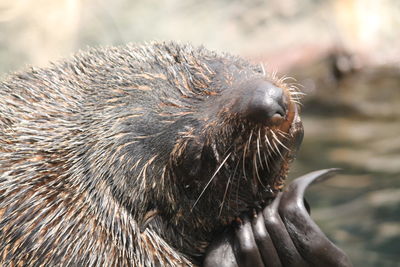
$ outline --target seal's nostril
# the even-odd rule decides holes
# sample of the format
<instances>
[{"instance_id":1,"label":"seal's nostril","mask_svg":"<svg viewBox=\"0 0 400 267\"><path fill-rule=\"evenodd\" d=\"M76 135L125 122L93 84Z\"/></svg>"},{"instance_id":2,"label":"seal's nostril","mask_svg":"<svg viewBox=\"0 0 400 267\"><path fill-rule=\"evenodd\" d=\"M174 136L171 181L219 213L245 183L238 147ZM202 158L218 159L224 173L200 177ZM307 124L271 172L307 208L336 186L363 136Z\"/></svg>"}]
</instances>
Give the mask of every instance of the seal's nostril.
<instances>
[{"instance_id":1,"label":"seal's nostril","mask_svg":"<svg viewBox=\"0 0 400 267\"><path fill-rule=\"evenodd\" d=\"M257 81L251 86L247 92L247 100L245 104L245 116L249 119L256 122L266 122L269 120L283 119L285 117L287 109L287 100L282 88L280 88L268 82L264 81Z\"/></svg>"},{"instance_id":2,"label":"seal's nostril","mask_svg":"<svg viewBox=\"0 0 400 267\"><path fill-rule=\"evenodd\" d=\"M284 106L283 108L280 104L279 107L276 108L275 113L272 117L284 117L286 113L284 110Z\"/></svg>"}]
</instances>

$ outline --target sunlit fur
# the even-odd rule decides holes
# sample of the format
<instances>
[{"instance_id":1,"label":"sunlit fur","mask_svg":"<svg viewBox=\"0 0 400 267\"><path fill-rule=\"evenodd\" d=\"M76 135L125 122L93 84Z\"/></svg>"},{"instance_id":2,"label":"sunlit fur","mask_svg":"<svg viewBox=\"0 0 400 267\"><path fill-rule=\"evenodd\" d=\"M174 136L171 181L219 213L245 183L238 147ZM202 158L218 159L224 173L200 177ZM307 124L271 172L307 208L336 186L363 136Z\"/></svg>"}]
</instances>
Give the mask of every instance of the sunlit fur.
<instances>
[{"instance_id":1,"label":"sunlit fur","mask_svg":"<svg viewBox=\"0 0 400 267\"><path fill-rule=\"evenodd\" d=\"M297 89L272 75L267 74L263 68L226 54L219 54L205 49L171 43L154 43L138 47L132 45L89 50L78 54L69 60L59 62L48 68L32 69L9 75L0 85L0 265L87 266L171 266L192 265L195 257L202 254L216 231L244 209L272 197L281 188L291 160L299 142L294 142L301 130L301 123L288 118L280 125L255 125L234 113L234 101L245 90L246 80L265 79L284 89L292 104L296 105L301 94Z\"/></svg>"}]
</instances>

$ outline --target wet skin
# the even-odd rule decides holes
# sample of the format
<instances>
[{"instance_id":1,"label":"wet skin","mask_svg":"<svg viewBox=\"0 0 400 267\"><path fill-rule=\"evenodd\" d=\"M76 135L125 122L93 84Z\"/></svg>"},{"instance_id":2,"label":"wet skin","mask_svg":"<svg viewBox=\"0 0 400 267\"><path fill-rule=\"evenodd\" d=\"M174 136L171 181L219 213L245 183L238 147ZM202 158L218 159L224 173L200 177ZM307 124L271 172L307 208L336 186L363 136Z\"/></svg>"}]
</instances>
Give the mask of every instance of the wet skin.
<instances>
[{"instance_id":1,"label":"wet skin","mask_svg":"<svg viewBox=\"0 0 400 267\"><path fill-rule=\"evenodd\" d=\"M250 216L246 215L242 216L233 227L225 232L211 244L205 257L204 266L248 266L252 267L265 266L322 266L326 267L335 266L352 266L347 255L330 241L311 218L308 211L308 205L304 200L304 192L310 184L321 181L332 176L338 169L327 169L312 172L298 178L288 185L284 191L280 193L273 202L262 210Z\"/></svg>"}]
</instances>

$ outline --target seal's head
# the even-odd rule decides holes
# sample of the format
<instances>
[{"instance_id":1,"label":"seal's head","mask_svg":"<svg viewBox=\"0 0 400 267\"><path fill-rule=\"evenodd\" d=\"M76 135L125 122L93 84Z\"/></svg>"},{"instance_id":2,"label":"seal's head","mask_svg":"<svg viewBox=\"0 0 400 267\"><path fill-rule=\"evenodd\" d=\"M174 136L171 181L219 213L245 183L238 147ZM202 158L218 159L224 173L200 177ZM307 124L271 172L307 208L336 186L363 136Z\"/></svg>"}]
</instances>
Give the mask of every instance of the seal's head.
<instances>
[{"instance_id":1,"label":"seal's head","mask_svg":"<svg viewBox=\"0 0 400 267\"><path fill-rule=\"evenodd\" d=\"M154 43L139 47L130 45L126 46L91 50L77 54L74 58L43 69L34 69L11 76L0 85L0 262L5 259L5 265L56 265L62 261L67 265L89 265L95 260L104 260L105 265L172 265L181 256L201 256L214 234L232 218L255 204L273 197L281 188L290 162L301 140L302 129L296 106L296 92L281 81L265 74L262 68L232 56L176 43Z\"/></svg>"},{"instance_id":2,"label":"seal's head","mask_svg":"<svg viewBox=\"0 0 400 267\"><path fill-rule=\"evenodd\" d=\"M171 165L172 175L178 182L191 207L190 209L193 214L197 212L211 214L211 217L226 223L243 211L267 201L275 196L283 186L288 171L288 167L294 156L302 140L303 134L303 128L298 112L298 99L299 93L295 87L285 84L283 81L265 74L262 69L236 69L234 65L217 69L213 81L207 89L211 92L197 104L197 112L191 117L196 120L181 139L177 141L172 157Z\"/></svg>"}]
</instances>

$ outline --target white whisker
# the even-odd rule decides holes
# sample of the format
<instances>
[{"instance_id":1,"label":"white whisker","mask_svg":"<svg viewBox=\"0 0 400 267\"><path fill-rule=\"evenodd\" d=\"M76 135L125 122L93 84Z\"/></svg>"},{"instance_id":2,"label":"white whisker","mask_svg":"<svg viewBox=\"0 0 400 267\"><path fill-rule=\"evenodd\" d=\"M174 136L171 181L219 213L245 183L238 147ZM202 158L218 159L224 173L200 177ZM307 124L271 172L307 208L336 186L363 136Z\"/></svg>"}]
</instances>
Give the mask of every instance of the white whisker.
<instances>
[{"instance_id":1,"label":"white whisker","mask_svg":"<svg viewBox=\"0 0 400 267\"><path fill-rule=\"evenodd\" d=\"M282 137L287 140L289 140L289 136L287 135L290 135L278 129L277 134L278 134Z\"/></svg>"},{"instance_id":2,"label":"white whisker","mask_svg":"<svg viewBox=\"0 0 400 267\"><path fill-rule=\"evenodd\" d=\"M258 180L262 187L263 185L264 189L265 187L259 175L257 164L256 158L256 154L254 152L253 156L254 168L256 175L256 176Z\"/></svg>"},{"instance_id":3,"label":"white whisker","mask_svg":"<svg viewBox=\"0 0 400 267\"><path fill-rule=\"evenodd\" d=\"M268 162L268 159L264 151L263 156L265 161L266 167L268 171L270 170Z\"/></svg>"},{"instance_id":4,"label":"white whisker","mask_svg":"<svg viewBox=\"0 0 400 267\"><path fill-rule=\"evenodd\" d=\"M191 212L196 205L204 193L205 191L208 187L216 175L219 171L230 156L231 155L231 151L225 158L216 170L206 185L197 199L193 205L192 210L191 208Z\"/></svg>"},{"instance_id":5,"label":"white whisker","mask_svg":"<svg viewBox=\"0 0 400 267\"><path fill-rule=\"evenodd\" d=\"M290 149L281 142L274 132L272 132L274 139L283 147L288 151L290 151Z\"/></svg>"},{"instance_id":6,"label":"white whisker","mask_svg":"<svg viewBox=\"0 0 400 267\"><path fill-rule=\"evenodd\" d=\"M273 148L271 144L267 135L265 135L266 142L269 148L268 150L267 148L267 152L270 157L271 155L271 151L273 151Z\"/></svg>"},{"instance_id":7,"label":"white whisker","mask_svg":"<svg viewBox=\"0 0 400 267\"><path fill-rule=\"evenodd\" d=\"M279 154L279 155L283 160L284 158L279 149L275 142L272 140L272 142L276 150L276 153Z\"/></svg>"},{"instance_id":8,"label":"white whisker","mask_svg":"<svg viewBox=\"0 0 400 267\"><path fill-rule=\"evenodd\" d=\"M263 63L260 63L260 64L262 71L263 76L266 76L266 73L265 68Z\"/></svg>"},{"instance_id":9,"label":"white whisker","mask_svg":"<svg viewBox=\"0 0 400 267\"><path fill-rule=\"evenodd\" d=\"M290 91L290 96L293 97L301 97L305 95L304 93L296 91Z\"/></svg>"},{"instance_id":10,"label":"white whisker","mask_svg":"<svg viewBox=\"0 0 400 267\"><path fill-rule=\"evenodd\" d=\"M228 180L225 190L223 197L223 198L220 208L219 215L220 217L223 209L223 206L225 201L229 186L230 183L232 178L235 176L237 169L239 165L240 161L237 161L237 163L235 167L235 169L233 173L228 179Z\"/></svg>"},{"instance_id":11,"label":"white whisker","mask_svg":"<svg viewBox=\"0 0 400 267\"><path fill-rule=\"evenodd\" d=\"M257 152L259 161L262 167L263 168L264 168L263 163L261 159L260 146L260 129L258 130L257 143Z\"/></svg>"}]
</instances>

